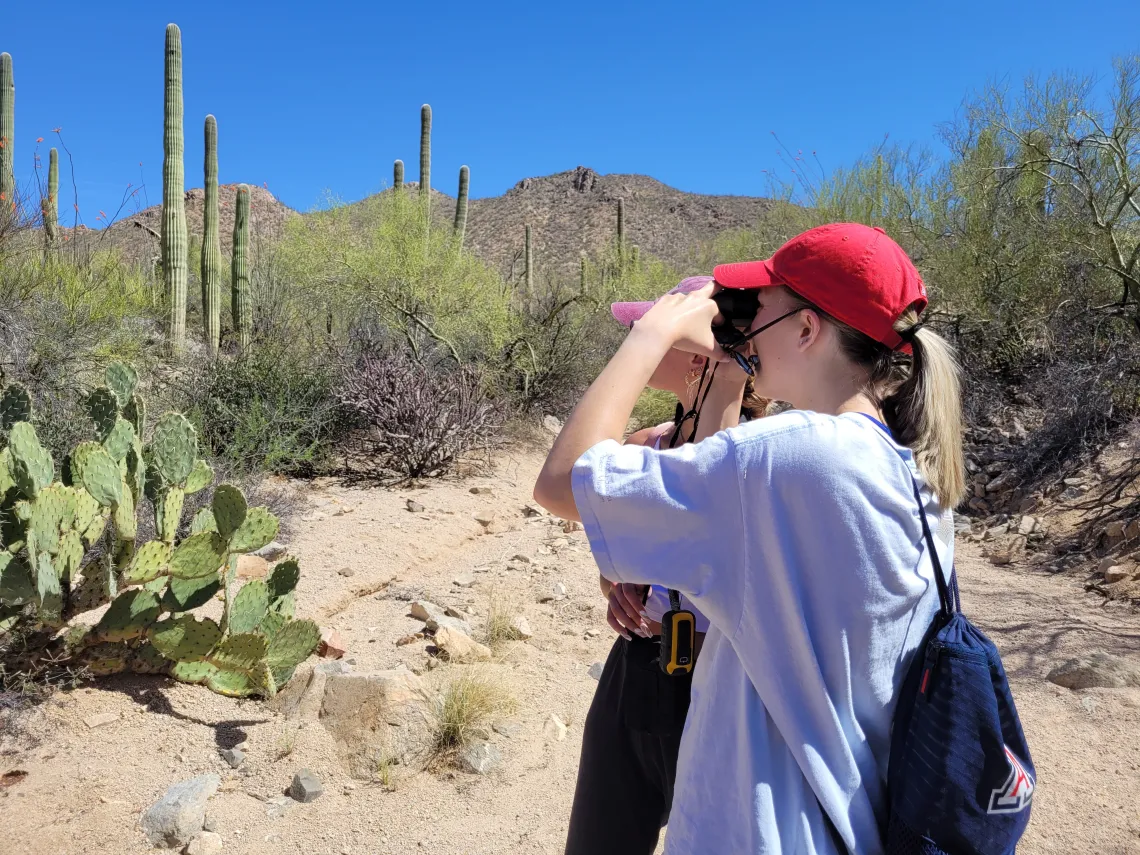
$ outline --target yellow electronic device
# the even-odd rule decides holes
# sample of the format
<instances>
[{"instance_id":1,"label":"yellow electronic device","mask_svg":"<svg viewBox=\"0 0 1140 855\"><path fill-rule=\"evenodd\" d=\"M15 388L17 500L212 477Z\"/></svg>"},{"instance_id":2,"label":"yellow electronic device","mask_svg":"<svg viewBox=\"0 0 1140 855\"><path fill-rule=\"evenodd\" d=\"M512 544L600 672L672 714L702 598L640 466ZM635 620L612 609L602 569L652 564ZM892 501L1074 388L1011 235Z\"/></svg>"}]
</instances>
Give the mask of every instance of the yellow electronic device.
<instances>
[{"instance_id":1,"label":"yellow electronic device","mask_svg":"<svg viewBox=\"0 0 1140 855\"><path fill-rule=\"evenodd\" d=\"M663 615L661 623L662 628L659 660L663 671L670 676L691 673L694 663L694 652L696 636L695 618L692 612L680 608L680 595L675 591L669 590L671 610Z\"/></svg>"}]
</instances>

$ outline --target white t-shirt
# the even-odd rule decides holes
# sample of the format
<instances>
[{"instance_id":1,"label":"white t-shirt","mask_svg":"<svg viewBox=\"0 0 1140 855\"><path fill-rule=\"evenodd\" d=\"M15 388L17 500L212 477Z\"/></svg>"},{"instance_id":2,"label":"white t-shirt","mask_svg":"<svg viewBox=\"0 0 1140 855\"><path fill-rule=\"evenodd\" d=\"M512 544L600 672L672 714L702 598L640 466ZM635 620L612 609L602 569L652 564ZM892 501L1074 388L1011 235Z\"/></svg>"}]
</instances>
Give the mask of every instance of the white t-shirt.
<instances>
[{"instance_id":1,"label":"white t-shirt","mask_svg":"<svg viewBox=\"0 0 1140 855\"><path fill-rule=\"evenodd\" d=\"M879 427L859 414L829 416L793 410L722 432L701 442L666 451L605 441L585 453L573 469L574 496L602 576L615 581L665 585L685 593L712 622L693 676L692 700L683 736L665 850L670 855L740 855L744 853L841 853L834 833L852 853L882 853L879 825L886 815L885 788L891 724L900 684L938 606L911 478L918 478L931 530L938 531L942 510L913 465L912 452L893 443ZM952 537L938 546L942 566L952 567Z\"/></svg>"},{"instance_id":2,"label":"white t-shirt","mask_svg":"<svg viewBox=\"0 0 1140 855\"><path fill-rule=\"evenodd\" d=\"M672 607L668 594L668 589L659 585L652 585L650 589L644 605L645 615L650 620L661 623L666 612L670 611ZM694 628L696 632L707 632L710 624L708 620L688 597L681 593L680 602L681 608L692 612L694 619ZM659 432L651 447L660 451L665 436L669 436L674 426L672 422L656 428Z\"/></svg>"}]
</instances>

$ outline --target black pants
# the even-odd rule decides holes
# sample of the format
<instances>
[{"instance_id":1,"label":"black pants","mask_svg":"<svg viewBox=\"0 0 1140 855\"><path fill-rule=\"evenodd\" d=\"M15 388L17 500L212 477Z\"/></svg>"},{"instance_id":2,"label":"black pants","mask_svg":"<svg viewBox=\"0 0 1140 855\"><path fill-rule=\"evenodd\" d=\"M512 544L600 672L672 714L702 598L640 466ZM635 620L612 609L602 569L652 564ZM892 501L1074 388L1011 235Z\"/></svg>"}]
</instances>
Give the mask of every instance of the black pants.
<instances>
[{"instance_id":1,"label":"black pants","mask_svg":"<svg viewBox=\"0 0 1140 855\"><path fill-rule=\"evenodd\" d=\"M679 745L690 700L691 676L665 676L658 663L659 640L637 638L627 641L618 637L609 655L584 726L582 751L565 852L570 855L652 855L661 829L667 822L672 801Z\"/></svg>"}]
</instances>

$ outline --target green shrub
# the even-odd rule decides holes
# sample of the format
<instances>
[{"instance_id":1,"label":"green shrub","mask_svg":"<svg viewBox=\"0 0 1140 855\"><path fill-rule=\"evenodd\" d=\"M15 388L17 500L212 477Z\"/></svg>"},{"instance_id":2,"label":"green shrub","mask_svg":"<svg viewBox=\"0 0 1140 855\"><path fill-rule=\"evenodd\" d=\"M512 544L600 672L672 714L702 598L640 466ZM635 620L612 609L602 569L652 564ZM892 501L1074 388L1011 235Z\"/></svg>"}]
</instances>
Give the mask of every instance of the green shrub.
<instances>
[{"instance_id":1,"label":"green shrub","mask_svg":"<svg viewBox=\"0 0 1140 855\"><path fill-rule=\"evenodd\" d=\"M344 426L334 393L340 369L336 353L316 354L278 344L264 343L245 356L212 361L200 366L181 386L182 408L198 428L207 455L220 459L237 473L260 471L310 476L328 462L334 444L343 433Z\"/></svg>"}]
</instances>

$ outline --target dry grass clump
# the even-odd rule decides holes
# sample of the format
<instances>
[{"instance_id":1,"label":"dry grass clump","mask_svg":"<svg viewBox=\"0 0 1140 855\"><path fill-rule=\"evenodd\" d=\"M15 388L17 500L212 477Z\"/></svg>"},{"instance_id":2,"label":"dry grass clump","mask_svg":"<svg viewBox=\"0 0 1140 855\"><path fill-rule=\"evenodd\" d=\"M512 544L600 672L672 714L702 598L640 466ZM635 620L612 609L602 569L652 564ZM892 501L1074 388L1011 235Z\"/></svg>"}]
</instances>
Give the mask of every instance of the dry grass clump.
<instances>
[{"instance_id":1,"label":"dry grass clump","mask_svg":"<svg viewBox=\"0 0 1140 855\"><path fill-rule=\"evenodd\" d=\"M481 674L463 674L446 685L436 707L432 733L431 758L437 762L448 762L453 759L457 752L476 739L488 737L487 728L495 716L513 711L515 707L514 699L497 683Z\"/></svg>"},{"instance_id":2,"label":"dry grass clump","mask_svg":"<svg viewBox=\"0 0 1140 855\"><path fill-rule=\"evenodd\" d=\"M482 636L480 640L494 652L498 653L507 642L519 640L521 636L515 624L517 604L514 600L500 591L496 590L491 593L488 605L486 623Z\"/></svg>"}]
</instances>

